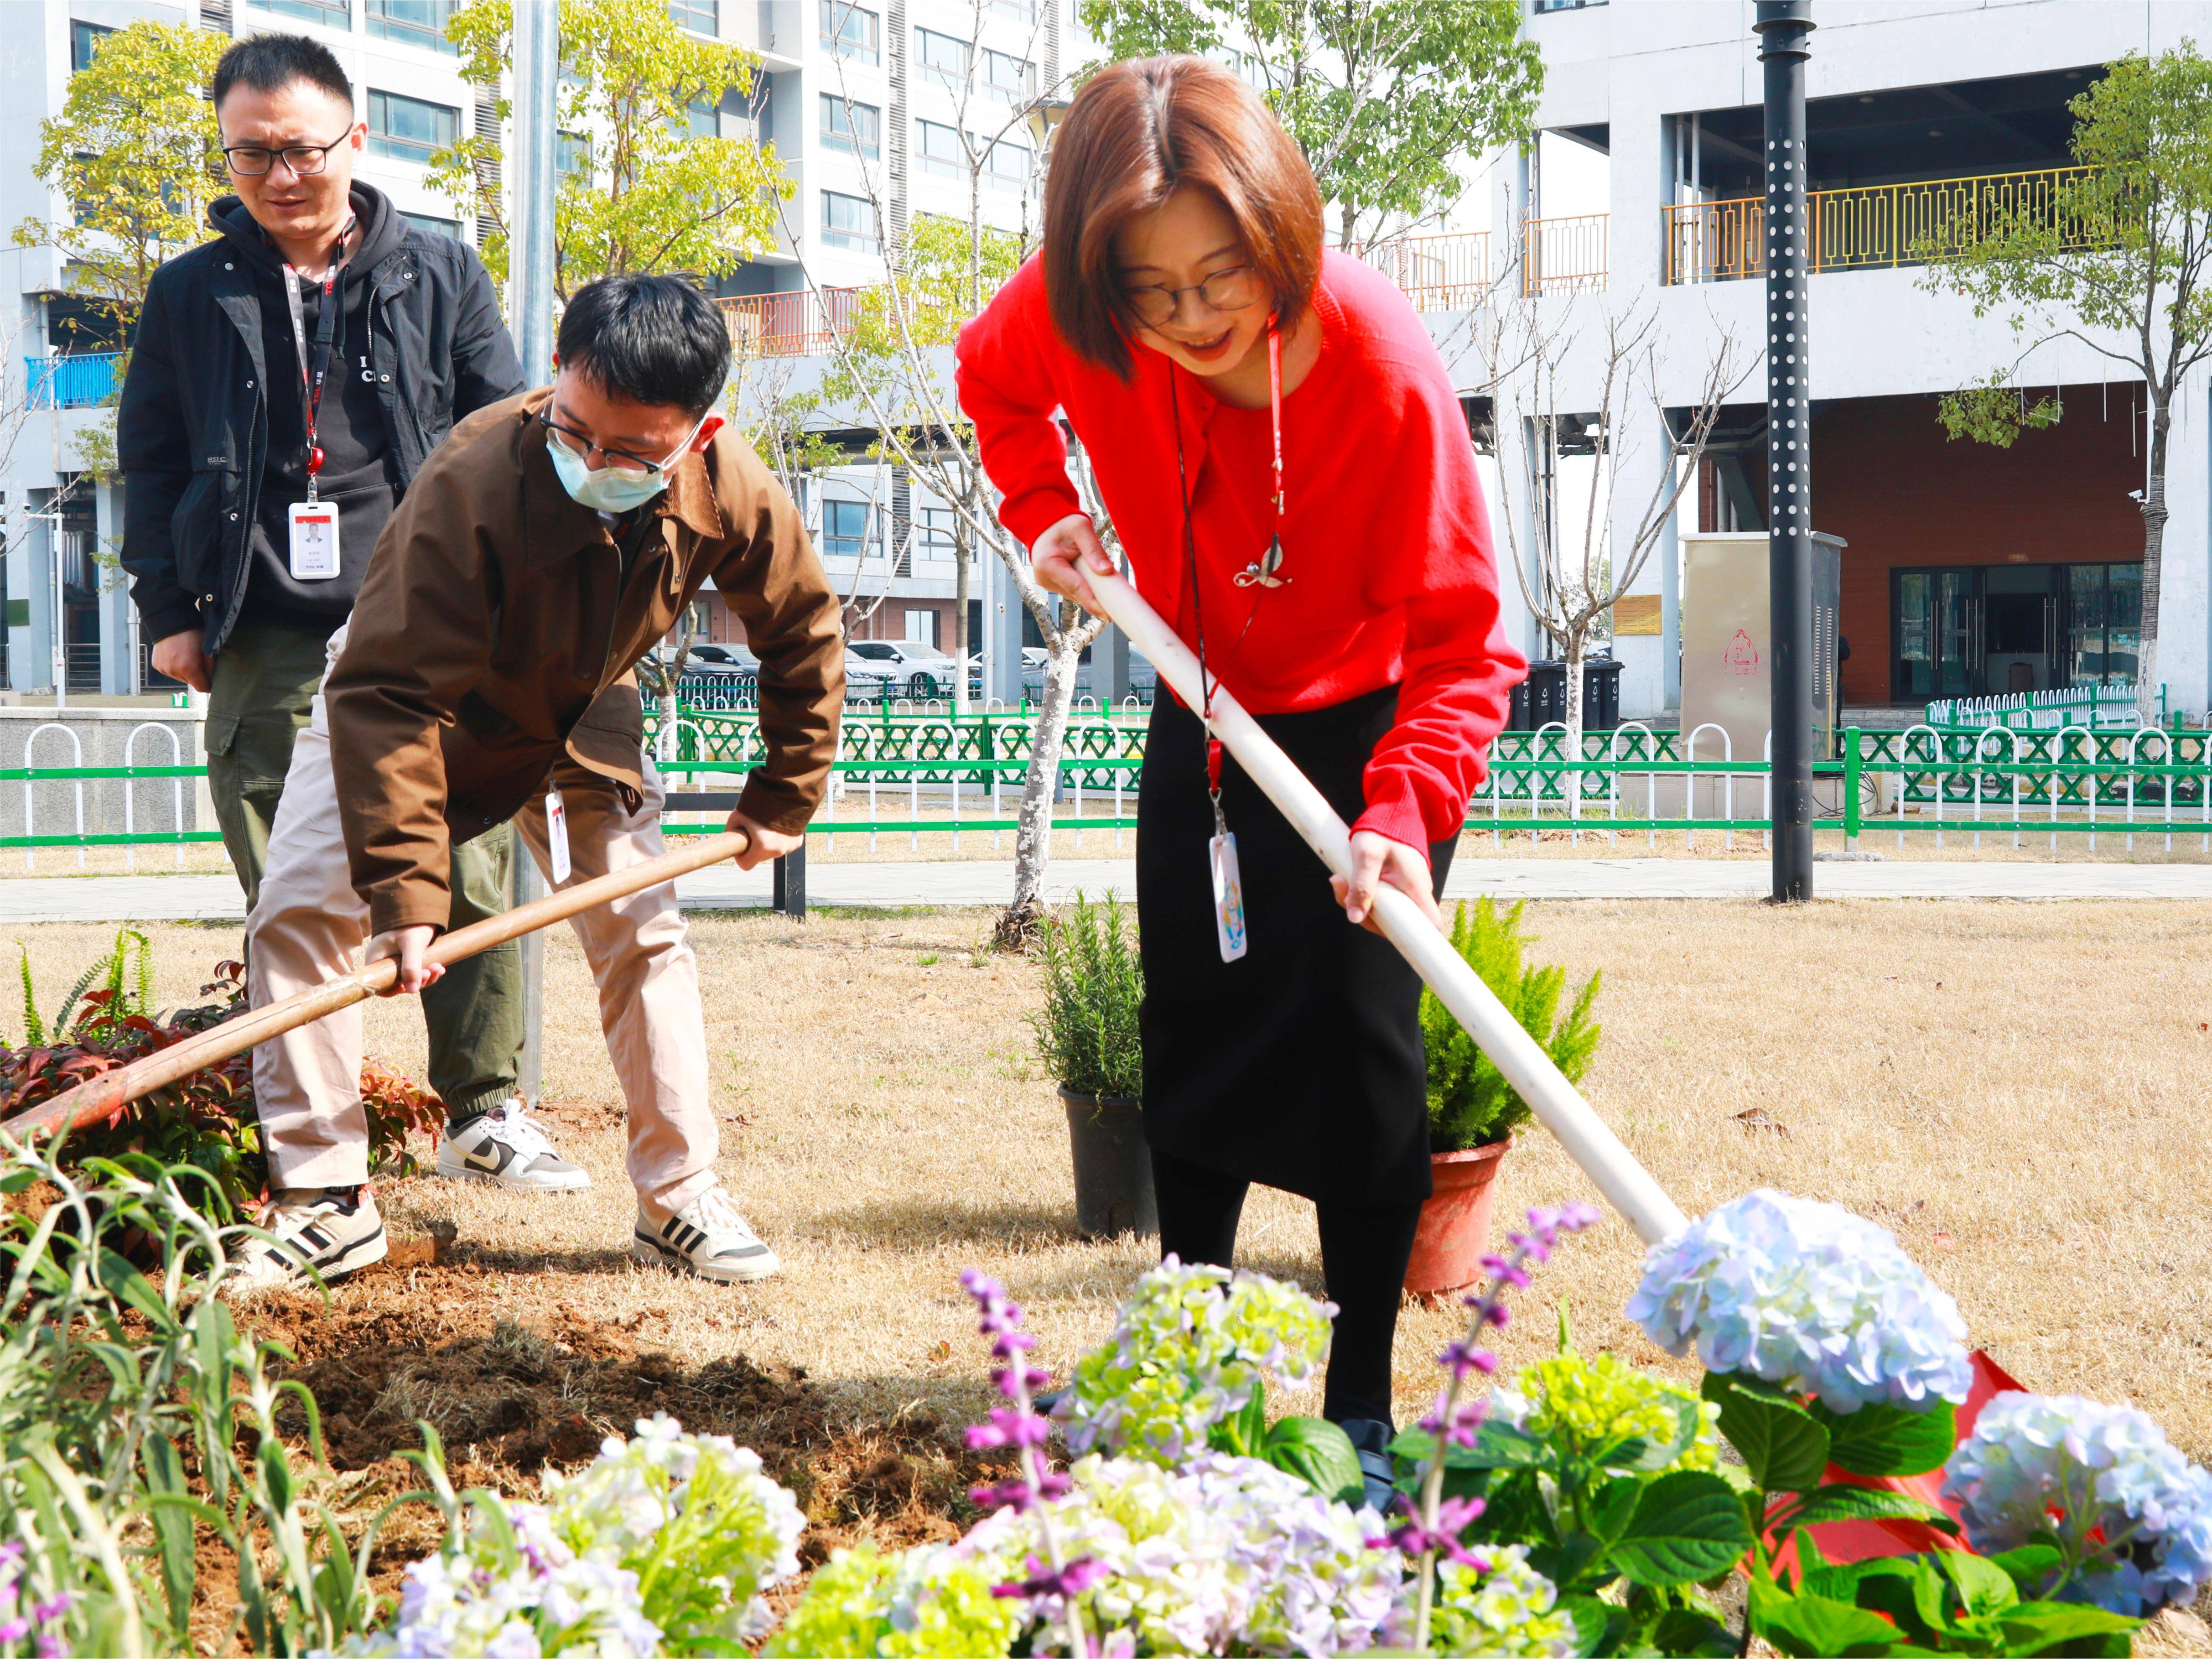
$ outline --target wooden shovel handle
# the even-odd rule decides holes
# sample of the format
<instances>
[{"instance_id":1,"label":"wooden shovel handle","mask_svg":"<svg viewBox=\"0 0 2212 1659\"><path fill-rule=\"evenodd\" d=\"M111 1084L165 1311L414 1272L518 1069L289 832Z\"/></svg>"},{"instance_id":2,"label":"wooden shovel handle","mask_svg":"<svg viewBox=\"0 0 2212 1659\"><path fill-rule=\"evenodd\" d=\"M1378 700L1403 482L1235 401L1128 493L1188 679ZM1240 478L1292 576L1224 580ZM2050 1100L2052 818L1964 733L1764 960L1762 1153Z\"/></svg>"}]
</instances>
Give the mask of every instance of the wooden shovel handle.
<instances>
[{"instance_id":1,"label":"wooden shovel handle","mask_svg":"<svg viewBox=\"0 0 2212 1659\"><path fill-rule=\"evenodd\" d=\"M92 1079L0 1125L0 1132L21 1140L36 1133L82 1127L105 1120L133 1100L390 988L397 974L397 963L386 958L268 1005L246 1012L136 1061ZM424 952L427 963L449 964L594 908L743 854L750 842L742 832L726 831L638 865L555 891L531 902L441 935Z\"/></svg>"}]
</instances>

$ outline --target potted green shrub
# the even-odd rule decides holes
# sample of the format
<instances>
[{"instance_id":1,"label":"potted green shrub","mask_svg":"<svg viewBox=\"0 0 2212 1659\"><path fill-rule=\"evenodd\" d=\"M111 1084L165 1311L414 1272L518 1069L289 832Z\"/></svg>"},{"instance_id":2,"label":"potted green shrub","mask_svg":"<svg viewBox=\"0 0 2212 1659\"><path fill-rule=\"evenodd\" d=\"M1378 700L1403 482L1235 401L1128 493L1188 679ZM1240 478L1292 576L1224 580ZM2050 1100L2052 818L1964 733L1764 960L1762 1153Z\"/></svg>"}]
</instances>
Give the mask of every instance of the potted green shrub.
<instances>
[{"instance_id":1,"label":"potted green shrub","mask_svg":"<svg viewBox=\"0 0 2212 1659\"><path fill-rule=\"evenodd\" d=\"M1424 1206L1405 1284L1408 1291L1431 1295L1458 1289L1478 1279L1486 1247L1498 1170L1516 1127L1528 1121L1531 1109L1432 992L1424 990L1419 1011L1426 1058L1433 1189ZM1522 931L1522 903L1500 913L1487 896L1457 908L1450 938L1454 946L1571 1081L1579 1081L1594 1057L1601 1030L1591 1014L1601 977L1594 972L1564 1012L1565 968L1524 966L1524 951L1532 939Z\"/></svg>"},{"instance_id":2,"label":"potted green shrub","mask_svg":"<svg viewBox=\"0 0 2212 1659\"><path fill-rule=\"evenodd\" d=\"M1090 1237L1158 1232L1158 1215L1141 1114L1142 1066L1138 1020L1145 984L1133 926L1115 897L1095 905L1079 893L1072 908L1042 926L1041 949L1046 983L1045 1008L1032 1018L1041 1058L1064 1103L1071 1137L1079 1231Z\"/></svg>"}]
</instances>

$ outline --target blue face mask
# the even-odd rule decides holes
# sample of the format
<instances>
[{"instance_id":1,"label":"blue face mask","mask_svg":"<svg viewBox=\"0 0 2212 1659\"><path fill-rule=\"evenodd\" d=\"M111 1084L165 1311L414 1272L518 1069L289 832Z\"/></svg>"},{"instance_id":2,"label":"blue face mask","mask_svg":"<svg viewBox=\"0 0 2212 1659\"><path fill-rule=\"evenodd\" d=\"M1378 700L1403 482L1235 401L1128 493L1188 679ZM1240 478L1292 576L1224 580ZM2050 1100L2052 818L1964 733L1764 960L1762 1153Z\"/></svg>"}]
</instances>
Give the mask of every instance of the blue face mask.
<instances>
[{"instance_id":1,"label":"blue face mask","mask_svg":"<svg viewBox=\"0 0 2212 1659\"><path fill-rule=\"evenodd\" d=\"M666 488L668 470L681 459L705 420L704 415L682 444L653 473L628 472L611 466L592 471L557 437L549 433L546 447L560 481L572 498L586 507L611 514L623 514L647 504Z\"/></svg>"}]
</instances>

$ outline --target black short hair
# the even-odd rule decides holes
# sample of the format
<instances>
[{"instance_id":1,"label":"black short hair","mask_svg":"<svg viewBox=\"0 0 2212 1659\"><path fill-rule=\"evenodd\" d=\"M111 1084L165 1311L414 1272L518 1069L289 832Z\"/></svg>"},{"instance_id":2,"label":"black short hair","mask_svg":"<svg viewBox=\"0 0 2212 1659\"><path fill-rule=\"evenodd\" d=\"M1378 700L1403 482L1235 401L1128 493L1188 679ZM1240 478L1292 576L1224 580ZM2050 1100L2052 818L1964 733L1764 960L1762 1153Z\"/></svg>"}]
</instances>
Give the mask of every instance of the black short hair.
<instances>
[{"instance_id":1,"label":"black short hair","mask_svg":"<svg viewBox=\"0 0 2212 1659\"><path fill-rule=\"evenodd\" d=\"M241 83L256 91L270 94L303 79L352 105L355 90L337 58L326 46L301 33L268 33L238 40L221 55L212 80L210 97L218 108L230 89Z\"/></svg>"},{"instance_id":2,"label":"black short hair","mask_svg":"<svg viewBox=\"0 0 2212 1659\"><path fill-rule=\"evenodd\" d=\"M561 317L556 346L562 365L585 375L603 391L642 404L679 406L694 417L706 413L720 397L728 376L732 351L728 327L711 302L691 283L670 276L613 275L592 281L576 292Z\"/></svg>"}]
</instances>

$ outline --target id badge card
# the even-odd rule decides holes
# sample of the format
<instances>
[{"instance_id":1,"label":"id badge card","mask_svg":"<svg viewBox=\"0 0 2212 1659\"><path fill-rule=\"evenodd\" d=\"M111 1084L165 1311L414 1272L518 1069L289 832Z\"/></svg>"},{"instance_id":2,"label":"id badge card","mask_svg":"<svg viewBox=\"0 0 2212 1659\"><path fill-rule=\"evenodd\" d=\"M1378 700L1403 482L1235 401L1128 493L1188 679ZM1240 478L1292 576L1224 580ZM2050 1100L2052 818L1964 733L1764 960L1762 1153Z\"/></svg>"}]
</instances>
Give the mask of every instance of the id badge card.
<instances>
[{"instance_id":1,"label":"id badge card","mask_svg":"<svg viewBox=\"0 0 2212 1659\"><path fill-rule=\"evenodd\" d=\"M545 816L550 865L552 883L556 888L568 879L572 868L564 803L560 791L550 791L545 799Z\"/></svg>"},{"instance_id":2,"label":"id badge card","mask_svg":"<svg viewBox=\"0 0 2212 1659\"><path fill-rule=\"evenodd\" d=\"M1224 963L1237 961L1247 953L1248 936L1234 833L1224 831L1210 838L1208 845L1218 946Z\"/></svg>"},{"instance_id":3,"label":"id badge card","mask_svg":"<svg viewBox=\"0 0 2212 1659\"><path fill-rule=\"evenodd\" d=\"M298 580L336 580L341 574L338 534L338 509L334 502L319 501L293 503L289 508L289 563L290 576Z\"/></svg>"}]
</instances>

